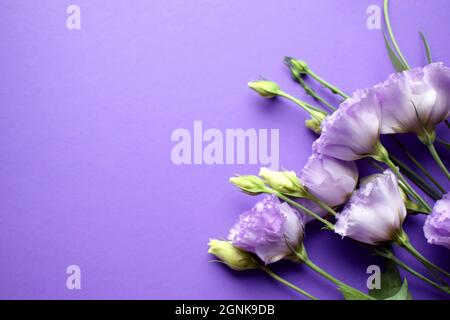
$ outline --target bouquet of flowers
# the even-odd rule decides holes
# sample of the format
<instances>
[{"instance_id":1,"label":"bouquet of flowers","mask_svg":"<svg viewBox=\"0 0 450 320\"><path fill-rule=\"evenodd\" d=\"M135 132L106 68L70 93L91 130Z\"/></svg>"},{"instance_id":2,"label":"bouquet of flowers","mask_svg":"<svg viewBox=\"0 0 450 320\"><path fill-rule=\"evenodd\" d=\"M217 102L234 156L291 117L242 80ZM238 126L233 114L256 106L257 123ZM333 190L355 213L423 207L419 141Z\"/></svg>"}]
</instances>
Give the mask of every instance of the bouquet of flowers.
<instances>
[{"instance_id":1,"label":"bouquet of flowers","mask_svg":"<svg viewBox=\"0 0 450 320\"><path fill-rule=\"evenodd\" d=\"M450 128L447 119L450 115L450 69L441 63L433 63L430 48L426 39L421 32L429 65L411 70L396 41L389 19L388 0L384 0L384 12L387 32L385 43L391 61L397 71L384 82L367 89L357 91L350 96L318 75L303 61L286 56L285 61L293 77L320 107L305 102L283 91L276 83L266 80L250 82L249 87L265 98L283 97L290 100L310 115L305 124L319 136L312 146L312 154L298 174L293 171L274 171L263 167L257 175L244 175L230 178L230 182L249 195L264 195L251 209L241 214L225 240L211 239L208 251L233 270L261 269L269 275L309 299L318 299L274 273L268 266L282 259L288 259L305 265L335 284L346 299L371 300L381 299L402 300L410 298L406 278L394 289L365 293L346 284L310 260L302 238L309 221L317 220L324 225L325 232L330 231L341 237L347 237L376 254L445 293L450 294L449 273L423 256L412 244L401 225L410 214L428 214L423 230L429 243L450 248L450 195L415 157L397 138L397 134L414 133L420 143L425 145L446 178L450 180L450 173L434 145L438 142L448 148L449 144L437 138L436 127L443 122ZM422 274L397 257L393 249L396 245L406 250L428 269L429 274ZM342 100L338 108L321 96L307 84L304 77L309 77L328 89ZM402 148L404 154L417 168L413 169L401 159L392 155L381 141L381 135L386 135ZM355 161L363 161L379 172L366 177L360 177ZM429 199L436 201L433 206Z\"/></svg>"}]
</instances>

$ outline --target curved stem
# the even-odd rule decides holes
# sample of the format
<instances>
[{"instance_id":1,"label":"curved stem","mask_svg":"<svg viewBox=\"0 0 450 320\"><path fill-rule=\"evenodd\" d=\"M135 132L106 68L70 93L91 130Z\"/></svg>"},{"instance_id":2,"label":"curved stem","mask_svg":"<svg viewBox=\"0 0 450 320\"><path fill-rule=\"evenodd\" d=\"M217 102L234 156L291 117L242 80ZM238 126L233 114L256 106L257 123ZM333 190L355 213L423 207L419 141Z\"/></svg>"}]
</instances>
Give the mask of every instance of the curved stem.
<instances>
[{"instance_id":1,"label":"curved stem","mask_svg":"<svg viewBox=\"0 0 450 320\"><path fill-rule=\"evenodd\" d=\"M359 294L363 296L368 300L376 300L376 299L365 293L350 286L346 284L334 277L318 266L309 259L305 259L307 260L303 261L306 265L314 271L335 284L339 287L345 287L352 290L356 291Z\"/></svg>"},{"instance_id":2,"label":"curved stem","mask_svg":"<svg viewBox=\"0 0 450 320\"><path fill-rule=\"evenodd\" d=\"M312 88L308 86L301 76L300 76L296 79L308 95L322 103L323 105L327 106L330 110L334 111L337 109L336 108L323 98L315 92Z\"/></svg>"},{"instance_id":3,"label":"curved stem","mask_svg":"<svg viewBox=\"0 0 450 320\"><path fill-rule=\"evenodd\" d=\"M426 258L413 246L409 240L409 238L406 233L402 230L398 236L397 234L396 242L397 244L405 249L420 262L431 271L434 270L440 272L445 275L445 276L450 277L450 273L449 273L438 266L431 262ZM441 280L439 276L436 277L442 281L445 285L449 285L444 281Z\"/></svg>"},{"instance_id":4,"label":"curved stem","mask_svg":"<svg viewBox=\"0 0 450 320\"><path fill-rule=\"evenodd\" d=\"M384 15L389 35L393 45L396 50L398 54L400 59L407 69L410 69L410 67L402 53L398 45L393 32L392 29L390 21L388 8L389 4L388 5L389 0L384 0Z\"/></svg>"},{"instance_id":5,"label":"curved stem","mask_svg":"<svg viewBox=\"0 0 450 320\"><path fill-rule=\"evenodd\" d=\"M399 170L397 166L392 162L387 154L387 152L384 147L380 145L381 146L379 147L383 149L382 153L384 154L381 156L374 156L375 159L379 161L383 162L392 170L399 180L403 182L409 192L428 212L429 213L431 212L431 208L427 202L414 190L402 175Z\"/></svg>"},{"instance_id":6,"label":"curved stem","mask_svg":"<svg viewBox=\"0 0 450 320\"><path fill-rule=\"evenodd\" d=\"M376 252L376 254L390 260L402 268L406 271L423 281L429 284L439 290L444 292L448 294L450 294L450 287L446 286L442 286L426 277L421 274L412 268L402 261L391 252Z\"/></svg>"},{"instance_id":7,"label":"curved stem","mask_svg":"<svg viewBox=\"0 0 450 320\"><path fill-rule=\"evenodd\" d=\"M408 166L400 160L392 155L390 156L395 165L397 165L409 179L413 182L429 196L435 200L436 201L442 198L442 193L440 193L436 190L424 180L421 176L416 173Z\"/></svg>"},{"instance_id":8,"label":"curved stem","mask_svg":"<svg viewBox=\"0 0 450 320\"><path fill-rule=\"evenodd\" d=\"M306 249L303 243L301 244L299 249L296 250L287 243L288 246L292 253L302 262L311 269L326 279L336 284L341 291L345 288L347 291L351 291L360 297L366 300L376 300L376 299L365 293L348 285L334 277L314 263L309 259Z\"/></svg>"},{"instance_id":9,"label":"curved stem","mask_svg":"<svg viewBox=\"0 0 450 320\"><path fill-rule=\"evenodd\" d=\"M334 225L325 219L324 219L318 215L314 212L296 202L280 193L272 189L267 188L266 194L267 193L273 194L275 195L279 198L287 202L287 203L300 209L317 220L318 220L324 224L328 229L333 230L334 230Z\"/></svg>"},{"instance_id":10,"label":"curved stem","mask_svg":"<svg viewBox=\"0 0 450 320\"><path fill-rule=\"evenodd\" d=\"M309 75L321 84L332 91L334 94L338 94L339 95L345 99L349 98L349 96L338 88L331 84L326 81L311 70L309 68L305 70Z\"/></svg>"},{"instance_id":11,"label":"curved stem","mask_svg":"<svg viewBox=\"0 0 450 320\"><path fill-rule=\"evenodd\" d=\"M325 203L316 197L310 194L306 197L310 200L317 204L323 209L325 210L332 215L335 216L337 215L336 211Z\"/></svg>"},{"instance_id":12,"label":"curved stem","mask_svg":"<svg viewBox=\"0 0 450 320\"><path fill-rule=\"evenodd\" d=\"M444 188L434 179L426 168L414 157L398 139L393 136L391 136L391 138L399 147L405 154L422 172L442 193L446 192Z\"/></svg>"},{"instance_id":13,"label":"curved stem","mask_svg":"<svg viewBox=\"0 0 450 320\"><path fill-rule=\"evenodd\" d=\"M326 112L318 108L312 106L304 102L285 92L279 92L278 95L292 101L301 107L306 111L309 112L312 110L322 112Z\"/></svg>"},{"instance_id":14,"label":"curved stem","mask_svg":"<svg viewBox=\"0 0 450 320\"><path fill-rule=\"evenodd\" d=\"M318 300L318 299L305 291L286 280L282 278L265 266L261 266L260 268L270 276L274 279L290 288L303 295L307 297L312 300Z\"/></svg>"},{"instance_id":15,"label":"curved stem","mask_svg":"<svg viewBox=\"0 0 450 320\"><path fill-rule=\"evenodd\" d=\"M449 180L450 178L450 173L442 161L440 157L435 148L433 143L428 143L427 146L432 156L440 168L444 173Z\"/></svg>"}]
</instances>

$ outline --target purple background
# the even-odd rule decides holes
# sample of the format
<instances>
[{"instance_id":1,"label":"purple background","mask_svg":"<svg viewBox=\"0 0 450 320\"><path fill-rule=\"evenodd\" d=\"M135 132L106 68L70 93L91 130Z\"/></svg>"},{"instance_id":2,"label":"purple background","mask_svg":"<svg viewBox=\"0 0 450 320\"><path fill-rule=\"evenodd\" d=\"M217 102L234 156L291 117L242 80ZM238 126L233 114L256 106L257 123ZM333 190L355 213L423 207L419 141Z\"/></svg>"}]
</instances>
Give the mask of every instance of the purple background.
<instances>
[{"instance_id":1,"label":"purple background","mask_svg":"<svg viewBox=\"0 0 450 320\"><path fill-rule=\"evenodd\" d=\"M0 195L0 298L61 298L65 299L118 298L216 298L292 299L299 296L259 272L234 273L218 264L208 263L207 242L210 237L224 237L239 213L250 207L257 200L236 191L226 180L234 173L256 173L259 165L175 166L170 159L172 131L178 127L192 130L193 120L202 120L205 128L280 128L280 165L298 171L307 159L314 136L302 125L306 116L287 101L264 101L246 87L247 82L261 76L277 81L287 91L302 97L302 91L290 78L282 62L283 55L291 55L306 60L319 73L348 92L380 82L392 72L380 31L366 29L367 7L382 0L306 0L150 1L119 1L91 0L53 1L5 0L0 2ZM449 64L449 43L448 0L392 1L391 14L399 42L411 65L424 65L424 56L417 30L425 31L436 59ZM380 262L364 250L327 232L321 232L318 224L308 226L306 242L311 258L335 275L360 288L365 287L367 265ZM328 282L301 266L281 262L274 269L319 298L341 298ZM448 268L448 250L426 244L421 228L423 216L409 218L405 226L416 245L429 258ZM408 276L414 298L442 299L446 296ZM74 2L82 9L82 30L66 30L66 7ZM78 264L82 271L82 290L66 290L66 266ZM413 147L427 165L432 165L422 148Z\"/></svg>"}]
</instances>

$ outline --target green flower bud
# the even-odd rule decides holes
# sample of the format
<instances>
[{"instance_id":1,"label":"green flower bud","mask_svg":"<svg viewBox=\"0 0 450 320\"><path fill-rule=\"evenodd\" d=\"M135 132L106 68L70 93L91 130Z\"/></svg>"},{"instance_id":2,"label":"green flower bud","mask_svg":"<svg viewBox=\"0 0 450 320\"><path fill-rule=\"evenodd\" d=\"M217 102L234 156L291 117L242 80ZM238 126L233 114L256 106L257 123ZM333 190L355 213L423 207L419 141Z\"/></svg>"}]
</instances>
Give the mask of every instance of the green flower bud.
<instances>
[{"instance_id":1,"label":"green flower bud","mask_svg":"<svg viewBox=\"0 0 450 320\"><path fill-rule=\"evenodd\" d=\"M251 195L255 195L263 193L265 193L266 189L266 186L263 180L256 176L252 175L248 175L244 176L240 176L232 177L229 180L230 182L238 187L243 191Z\"/></svg>"},{"instance_id":2,"label":"green flower bud","mask_svg":"<svg viewBox=\"0 0 450 320\"><path fill-rule=\"evenodd\" d=\"M213 254L231 268L238 271L253 269L259 268L259 264L257 260L249 253L244 251L237 248L227 241L223 241L215 239L211 239L208 244L209 248L208 253Z\"/></svg>"},{"instance_id":3,"label":"green flower bud","mask_svg":"<svg viewBox=\"0 0 450 320\"><path fill-rule=\"evenodd\" d=\"M305 126L311 130L315 133L319 135L320 135L321 131L321 122L319 121L315 118L310 118L312 119L305 120Z\"/></svg>"},{"instance_id":4,"label":"green flower bud","mask_svg":"<svg viewBox=\"0 0 450 320\"><path fill-rule=\"evenodd\" d=\"M309 69L308 65L304 61L295 59L290 57L285 57L284 61L288 66L294 78L298 79L301 75L306 74L308 73Z\"/></svg>"},{"instance_id":5,"label":"green flower bud","mask_svg":"<svg viewBox=\"0 0 450 320\"><path fill-rule=\"evenodd\" d=\"M259 174L267 183L270 187L279 192L283 194L295 197L304 197L308 194L305 189L301 184L299 179L294 171L275 171L265 168L261 168Z\"/></svg>"},{"instance_id":6,"label":"green flower bud","mask_svg":"<svg viewBox=\"0 0 450 320\"><path fill-rule=\"evenodd\" d=\"M259 80L261 81L253 81L248 83L248 86L262 96L266 98L272 98L278 95L278 94L281 90L279 86L275 83L271 81L263 80Z\"/></svg>"},{"instance_id":7,"label":"green flower bud","mask_svg":"<svg viewBox=\"0 0 450 320\"><path fill-rule=\"evenodd\" d=\"M328 115L326 112L312 109L310 108L309 112L312 118L305 121L305 126L310 129L317 134L321 134L321 126L323 121Z\"/></svg>"}]
</instances>

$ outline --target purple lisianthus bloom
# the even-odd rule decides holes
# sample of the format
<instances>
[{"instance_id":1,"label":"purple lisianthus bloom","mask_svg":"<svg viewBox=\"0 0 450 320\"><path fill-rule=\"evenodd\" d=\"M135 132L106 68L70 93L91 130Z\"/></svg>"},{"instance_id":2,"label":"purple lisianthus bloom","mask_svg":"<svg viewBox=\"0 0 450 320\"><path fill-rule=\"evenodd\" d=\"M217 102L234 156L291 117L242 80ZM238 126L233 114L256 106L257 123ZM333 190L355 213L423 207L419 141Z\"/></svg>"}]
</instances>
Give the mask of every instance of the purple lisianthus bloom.
<instances>
[{"instance_id":1,"label":"purple lisianthus bloom","mask_svg":"<svg viewBox=\"0 0 450 320\"><path fill-rule=\"evenodd\" d=\"M333 158L323 155L313 154L308 160L301 172L300 179L304 185L311 194L327 204L328 206L333 207L340 205L346 202L355 188L358 180L358 171L354 162L344 161Z\"/></svg>"},{"instance_id":2,"label":"purple lisianthus bloom","mask_svg":"<svg viewBox=\"0 0 450 320\"><path fill-rule=\"evenodd\" d=\"M382 118L381 133L385 134L414 132L420 134L425 128L430 132L434 131L436 125L443 121L450 116L450 69L446 67L441 63L434 63L421 68L416 68L392 75L384 82L372 88L380 101Z\"/></svg>"},{"instance_id":3,"label":"purple lisianthus bloom","mask_svg":"<svg viewBox=\"0 0 450 320\"><path fill-rule=\"evenodd\" d=\"M423 227L425 236L430 244L442 245L449 249L450 249L450 192L445 194L442 199L436 202L431 214L427 218Z\"/></svg>"},{"instance_id":4,"label":"purple lisianthus bloom","mask_svg":"<svg viewBox=\"0 0 450 320\"><path fill-rule=\"evenodd\" d=\"M343 210L336 217L335 232L339 234L343 237L349 237L355 240L368 244L375 245L394 240L401 231L402 224L407 214L405 206L399 188L397 178L390 170L386 170L383 174L379 174L372 176L364 181L358 190L353 193L349 201Z\"/></svg>"},{"instance_id":5,"label":"purple lisianthus bloom","mask_svg":"<svg viewBox=\"0 0 450 320\"><path fill-rule=\"evenodd\" d=\"M350 98L343 102L335 112L323 121L321 136L313 143L313 149L316 153L325 155L342 160L350 161L359 159L377 153L377 147L379 144L379 140L381 121L381 114L379 101L373 91L367 90L358 91Z\"/></svg>"},{"instance_id":6,"label":"purple lisianthus bloom","mask_svg":"<svg viewBox=\"0 0 450 320\"><path fill-rule=\"evenodd\" d=\"M254 253L263 261L267 264L273 263L291 255L292 253L287 243L293 248L297 249L300 245L303 239L304 229L304 223L301 215L286 203L280 203L279 199L272 195L268 195L254 205L254 207L248 211L241 214L237 222L231 229L228 236L233 245L243 250Z\"/></svg>"}]
</instances>

